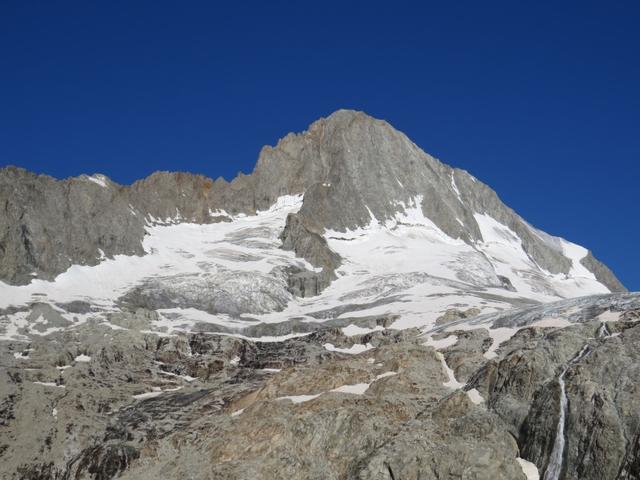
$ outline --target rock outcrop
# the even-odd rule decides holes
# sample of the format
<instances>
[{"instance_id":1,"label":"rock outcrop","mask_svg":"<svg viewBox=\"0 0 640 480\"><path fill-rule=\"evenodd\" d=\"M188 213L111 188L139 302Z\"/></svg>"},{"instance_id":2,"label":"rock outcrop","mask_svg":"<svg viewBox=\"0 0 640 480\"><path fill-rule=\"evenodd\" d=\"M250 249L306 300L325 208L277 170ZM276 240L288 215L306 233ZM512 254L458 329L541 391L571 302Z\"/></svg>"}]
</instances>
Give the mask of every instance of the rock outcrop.
<instances>
[{"instance_id":1,"label":"rock outcrop","mask_svg":"<svg viewBox=\"0 0 640 480\"><path fill-rule=\"evenodd\" d=\"M640 480L640 293L627 293L613 274L584 248L535 229L502 203L493 191L466 172L451 168L425 153L387 123L358 112L341 110L262 150L254 171L228 182L185 173L158 172L130 186L119 186L100 174L60 180L10 167L0 170L0 478L14 480L207 479L449 479Z\"/></svg>"},{"instance_id":2,"label":"rock outcrop","mask_svg":"<svg viewBox=\"0 0 640 480\"><path fill-rule=\"evenodd\" d=\"M118 321L129 330L115 330L95 322L26 343L0 343L0 360L7 367L0 372L0 476L13 479L58 478L183 478L359 478L436 478L525 479L520 458L535 464L542 476L548 468L561 406L558 375L570 364L565 378L568 401L561 479L640 479L637 450L638 438L640 385L640 313L626 299L616 321L601 322L601 314L585 300L582 322L566 328L526 326L500 345L495 358L482 357L491 342L485 329L453 330L440 337L456 336L454 344L431 347L419 330L384 330L348 336L339 328L323 327L309 335L280 342L261 342L212 334L190 334L162 337L146 332L144 309ZM571 363L586 345L591 350Z\"/></svg>"},{"instance_id":3,"label":"rock outcrop","mask_svg":"<svg viewBox=\"0 0 640 480\"><path fill-rule=\"evenodd\" d=\"M264 147L252 175L240 175L231 182L184 173L159 172L130 186L117 185L102 175L85 176L59 181L12 167L0 169L0 202L4 207L0 222L0 280L16 284L28 283L32 278L51 279L74 264L95 264L103 257L117 254L140 255L144 253L141 243L146 223L206 222L229 221L229 215L249 214L268 209L283 195L305 195L302 207L289 226L297 235L285 234L285 242L311 262L327 269L321 283L329 281L336 259L312 238L312 234L328 230L343 231L367 225L374 221L385 222L416 208L451 238L460 238L471 244L483 239L475 215L487 214L516 233L528 255L551 274L568 273L573 263L564 253L560 240L535 229L502 203L495 192L463 170L453 169L422 151L405 136L385 122L355 111L339 110L325 119L317 120L304 134L288 134L274 147ZM624 291L624 287L607 267L590 255L581 263L612 291ZM300 229L310 232L301 240Z\"/></svg>"}]
</instances>

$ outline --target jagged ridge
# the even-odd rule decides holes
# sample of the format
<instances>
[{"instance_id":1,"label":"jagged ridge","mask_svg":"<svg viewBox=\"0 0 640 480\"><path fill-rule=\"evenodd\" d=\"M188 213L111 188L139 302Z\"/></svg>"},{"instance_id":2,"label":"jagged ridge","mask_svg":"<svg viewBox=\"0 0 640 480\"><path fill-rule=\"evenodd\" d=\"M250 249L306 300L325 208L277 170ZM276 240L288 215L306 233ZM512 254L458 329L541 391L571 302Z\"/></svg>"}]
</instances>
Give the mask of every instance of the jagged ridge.
<instances>
[{"instance_id":1,"label":"jagged ridge","mask_svg":"<svg viewBox=\"0 0 640 480\"><path fill-rule=\"evenodd\" d=\"M207 223L228 220L228 214L250 214L269 208L282 195L305 194L302 209L289 220L309 232L344 231L368 225L373 219L382 222L395 216L420 196L422 213L450 237L462 239L470 244L483 239L475 214L487 214L516 233L528 255L541 267L553 274L568 274L573 264L563 252L560 240L537 231L501 202L495 192L465 171L449 167L423 152L404 135L383 121L374 119L361 112L339 110L325 119L317 120L304 134L288 134L274 147L263 147L252 175L239 174L232 182L184 173L159 172L130 186L117 185L103 176L81 176L60 181L13 167L0 169L0 200L5 213L0 219L0 279L13 284L24 284L35 278L51 279L74 264L97 264L103 256L144 254L141 244L147 222L161 221ZM336 258L327 252L310 251L308 245L315 241L297 236L307 247L300 247L285 235L285 244L296 252L309 251L304 257L314 263L321 257L327 270L321 284L330 281ZM625 291L624 287L607 267L595 259L589 252L580 262L612 291Z\"/></svg>"}]
</instances>

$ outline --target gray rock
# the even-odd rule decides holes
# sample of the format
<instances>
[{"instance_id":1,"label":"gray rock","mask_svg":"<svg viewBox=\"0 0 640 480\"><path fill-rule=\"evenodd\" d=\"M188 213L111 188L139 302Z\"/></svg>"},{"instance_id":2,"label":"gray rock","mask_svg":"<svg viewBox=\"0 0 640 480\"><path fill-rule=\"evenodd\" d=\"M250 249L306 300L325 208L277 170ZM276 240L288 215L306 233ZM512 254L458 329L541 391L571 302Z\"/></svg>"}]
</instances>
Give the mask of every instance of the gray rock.
<instances>
[{"instance_id":1,"label":"gray rock","mask_svg":"<svg viewBox=\"0 0 640 480\"><path fill-rule=\"evenodd\" d=\"M374 119L361 112L341 110L315 122L302 135L289 134L274 147L263 147L252 175L240 175L230 183L187 173L158 172L128 187L120 186L101 176L85 176L59 181L12 167L0 169L0 204L4 204L4 214L0 218L0 279L13 283L28 283L32 277L51 279L73 264L97 264L103 251L107 257L117 254L140 255L144 253L141 242L146 224L187 222L206 223L230 220L221 212L250 214L267 209L282 195L305 194L300 212L290 217L282 237L285 248L293 250L315 266L326 268L324 282L330 281L340 258L328 249L320 235L327 229L341 231L401 217L407 208L418 208L450 237L463 239L471 244L482 239L474 214L486 213L513 230L521 239L525 250L539 265L552 273L568 273L572 262L563 255L559 239L536 230L503 204L493 191L464 171L450 168L422 151L405 136L383 121ZM581 263L612 291L624 291L624 287L606 267L590 255ZM510 279L498 279L506 289L510 289Z\"/></svg>"},{"instance_id":2,"label":"gray rock","mask_svg":"<svg viewBox=\"0 0 640 480\"><path fill-rule=\"evenodd\" d=\"M93 321L43 337L33 336L31 343L0 342L0 452L0 478L195 478L319 478L430 478L525 479L516 458L521 456L535 463L543 474L548 465L559 416L558 375L586 344L590 353L571 365L565 377L568 406L562 479L639 478L638 433L640 309L633 309L630 295L607 296L606 304L617 308L622 316L602 329L600 316L603 297L581 299L582 313L569 309L583 321L565 329L525 327L502 345L495 360L484 359L488 337L485 329L453 331L459 341L442 351L446 362L467 385L457 391L443 385L449 380L437 352L426 346L418 330L387 330L346 337L339 327L349 324L390 326L394 318L334 319L305 336L281 342L257 342L225 335L189 334L160 336L140 332L156 313L144 311L111 315L108 320L130 330L115 330ZM374 347L358 355L326 350L326 342L343 349L359 343ZM485 401L475 405L464 391L475 387ZM370 385L352 394L333 390L360 384ZM47 314L47 308L35 303L31 314ZM503 312L504 325L521 322L522 312L509 322ZM311 396L298 403L281 397Z\"/></svg>"}]
</instances>

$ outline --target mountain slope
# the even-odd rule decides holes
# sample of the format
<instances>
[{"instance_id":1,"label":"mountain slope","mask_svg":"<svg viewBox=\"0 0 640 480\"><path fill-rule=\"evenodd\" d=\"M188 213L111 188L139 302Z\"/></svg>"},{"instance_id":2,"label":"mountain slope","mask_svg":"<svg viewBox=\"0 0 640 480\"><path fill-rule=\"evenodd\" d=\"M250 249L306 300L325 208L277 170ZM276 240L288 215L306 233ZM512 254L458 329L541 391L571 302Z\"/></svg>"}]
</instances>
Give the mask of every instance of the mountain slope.
<instances>
[{"instance_id":1,"label":"mountain slope","mask_svg":"<svg viewBox=\"0 0 640 480\"><path fill-rule=\"evenodd\" d=\"M185 173L158 172L130 186L119 186L100 174L59 181L11 167L0 170L0 445L0 477L13 479L210 478L369 479L471 478L482 479L640 479L639 435L640 369L640 293L627 293L616 277L584 248L536 229L500 201L496 193L466 172L449 167L425 153L387 123L358 112L341 110L263 150L253 172L228 182Z\"/></svg>"},{"instance_id":2,"label":"mountain slope","mask_svg":"<svg viewBox=\"0 0 640 480\"><path fill-rule=\"evenodd\" d=\"M545 270L553 274L569 274L573 266L571 255L565 252L560 241L536 231L501 202L492 190L462 170L454 170L426 154L386 123L359 112L342 110L312 124L306 133L286 136L274 147L264 147L252 175L240 175L230 183L189 174L158 173L129 187L119 186L102 176L82 177L60 181L12 168L0 170L0 202L5 205L0 238L0 278L11 283L26 283L33 277L51 279L74 264L95 264L104 255L140 254L145 224L165 221L205 223L227 220L218 212L251 214L270 208L280 196L304 194L299 223L312 232L322 233L326 229L342 231L368 225L373 219L383 222L402 212L420 196L422 213L448 236L472 244L483 239L475 214L486 215L515 232L528 256ZM624 287L607 268L588 253L577 260L611 291L624 291Z\"/></svg>"}]
</instances>

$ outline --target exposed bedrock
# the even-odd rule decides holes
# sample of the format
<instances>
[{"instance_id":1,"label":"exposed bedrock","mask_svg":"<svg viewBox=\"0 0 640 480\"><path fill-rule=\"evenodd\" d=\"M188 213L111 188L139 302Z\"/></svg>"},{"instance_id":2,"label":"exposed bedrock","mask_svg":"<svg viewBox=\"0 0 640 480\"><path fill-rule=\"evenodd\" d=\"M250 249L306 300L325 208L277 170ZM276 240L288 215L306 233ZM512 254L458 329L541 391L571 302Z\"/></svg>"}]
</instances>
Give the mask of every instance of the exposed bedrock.
<instances>
[{"instance_id":1,"label":"exposed bedrock","mask_svg":"<svg viewBox=\"0 0 640 480\"><path fill-rule=\"evenodd\" d=\"M94 265L98 263L103 253L107 256L118 254L139 255L144 254L141 242L144 232L142 217L132 214L123 188L100 176L96 183L85 176L59 181L45 175L36 175L19 168L7 167L0 170L0 280L18 284L28 283L34 277L51 279L75 263Z\"/></svg>"},{"instance_id":2,"label":"exposed bedrock","mask_svg":"<svg viewBox=\"0 0 640 480\"><path fill-rule=\"evenodd\" d=\"M336 261L316 236L328 230L342 231L392 219L401 221L407 209L418 209L447 235L472 243L483 239L474 215L487 214L513 231L519 237L526 252L539 266L552 273L569 273L573 262L564 255L560 240L535 229L502 203L495 192L463 170L453 169L422 151L403 134L386 123L359 112L340 110L327 117L314 122L305 133L287 135L274 147L263 147L252 175L239 174L232 182L185 173L158 172L129 186L118 185L103 176L81 176L60 181L13 167L0 169L0 279L17 284L27 283L34 277L50 279L74 264L95 264L105 255L143 255L142 240L146 223L209 222L230 221L229 215L255 213L269 208L282 195L305 195L300 212L289 221L284 236L285 246L318 266L333 265ZM612 291L623 291L623 287L608 268L589 255L581 263ZM320 283L332 280L328 268Z\"/></svg>"},{"instance_id":3,"label":"exposed bedrock","mask_svg":"<svg viewBox=\"0 0 640 480\"><path fill-rule=\"evenodd\" d=\"M561 404L560 376L563 371L567 404L560 479L640 479L638 448L640 385L640 312L623 306L628 295L620 295L618 321L601 322L602 310L585 306L583 322L566 328L527 326L499 346L494 359L483 357L491 341L485 328L439 333L436 342L455 334L455 341L436 352L418 330L378 330L352 335L344 334L342 318L307 335L280 342L261 342L225 335L199 333L159 336L142 331L157 313L144 311L118 314L123 330L92 322L25 342L0 342L0 439L0 478L112 479L196 478L387 479L461 478L525 480L518 456L534 463L544 477L554 446ZM357 319L361 327L391 327L393 318ZM594 296L589 300L594 306L603 299ZM449 367L458 381L452 386Z\"/></svg>"},{"instance_id":4,"label":"exposed bedrock","mask_svg":"<svg viewBox=\"0 0 640 480\"><path fill-rule=\"evenodd\" d=\"M495 412L503 419L518 442L523 456L536 464L543 476L550 467L551 456L558 430L562 401L559 377L566 368L564 378L567 405L558 478L567 479L640 478L635 447L640 426L640 416L635 406L640 402L640 349L640 322L623 320L619 323L607 325L611 335L597 336L601 326L599 322L555 330L532 328L521 330L503 347L504 357L498 361L490 361L477 372L470 383L486 396L489 409Z\"/></svg>"}]
</instances>

